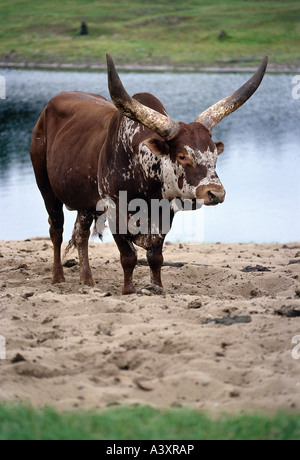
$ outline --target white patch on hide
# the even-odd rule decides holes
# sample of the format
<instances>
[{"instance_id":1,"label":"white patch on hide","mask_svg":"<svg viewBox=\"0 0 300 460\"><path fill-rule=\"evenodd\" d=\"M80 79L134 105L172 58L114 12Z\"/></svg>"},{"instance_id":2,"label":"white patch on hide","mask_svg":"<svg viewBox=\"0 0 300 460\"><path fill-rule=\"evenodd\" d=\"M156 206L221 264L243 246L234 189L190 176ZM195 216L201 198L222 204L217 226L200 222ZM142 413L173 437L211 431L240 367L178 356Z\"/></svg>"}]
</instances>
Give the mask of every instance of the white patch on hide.
<instances>
[{"instance_id":1,"label":"white patch on hide","mask_svg":"<svg viewBox=\"0 0 300 460\"><path fill-rule=\"evenodd\" d=\"M127 117L123 117L123 119L120 125L119 132L119 141L121 141L125 150L129 147L129 148L133 153L133 141L136 134L140 133L142 126L142 125L132 120Z\"/></svg>"},{"instance_id":2,"label":"white patch on hide","mask_svg":"<svg viewBox=\"0 0 300 460\"><path fill-rule=\"evenodd\" d=\"M163 157L157 155L153 153L149 147L142 142L139 146L139 150L135 158L137 163L142 166L143 171L146 178L155 179L156 177L159 181L161 178L161 158Z\"/></svg>"},{"instance_id":3,"label":"white patch on hide","mask_svg":"<svg viewBox=\"0 0 300 460\"><path fill-rule=\"evenodd\" d=\"M177 163L172 163L169 157L165 157L162 159L163 167L163 198L172 199L179 197L183 199L193 199L197 198L197 190L199 186L207 185L211 184L220 186L222 184L216 175L216 165L218 157L217 148L213 153L209 149L204 153L199 150L193 150L190 146L185 146L184 148L195 166L205 166L207 169L207 175L196 186L190 185L187 181L184 167ZM179 188L178 181L181 176L183 180L182 188Z\"/></svg>"},{"instance_id":4,"label":"white patch on hide","mask_svg":"<svg viewBox=\"0 0 300 460\"><path fill-rule=\"evenodd\" d=\"M206 177L199 182L198 186L213 184L214 185L222 185L219 179L215 177L216 173L216 166L218 158L217 147L213 153L208 149L204 153L199 150L194 151L193 149L188 146L184 146L191 159L198 165L204 165L207 169L207 173Z\"/></svg>"}]
</instances>

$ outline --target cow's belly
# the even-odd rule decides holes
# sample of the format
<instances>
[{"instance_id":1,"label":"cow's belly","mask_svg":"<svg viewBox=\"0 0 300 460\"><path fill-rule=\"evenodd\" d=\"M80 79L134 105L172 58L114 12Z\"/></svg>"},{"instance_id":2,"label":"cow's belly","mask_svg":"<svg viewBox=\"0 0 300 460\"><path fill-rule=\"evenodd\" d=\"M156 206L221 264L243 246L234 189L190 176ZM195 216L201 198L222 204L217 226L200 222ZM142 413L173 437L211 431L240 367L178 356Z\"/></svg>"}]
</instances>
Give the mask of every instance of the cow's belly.
<instances>
[{"instance_id":1,"label":"cow's belly","mask_svg":"<svg viewBox=\"0 0 300 460\"><path fill-rule=\"evenodd\" d=\"M71 174L73 171L64 170L65 174L61 174L60 181L55 180L51 185L54 193L58 199L64 203L69 210L88 211L92 211L96 209L97 202L100 200L98 191L97 178L84 174Z\"/></svg>"}]
</instances>

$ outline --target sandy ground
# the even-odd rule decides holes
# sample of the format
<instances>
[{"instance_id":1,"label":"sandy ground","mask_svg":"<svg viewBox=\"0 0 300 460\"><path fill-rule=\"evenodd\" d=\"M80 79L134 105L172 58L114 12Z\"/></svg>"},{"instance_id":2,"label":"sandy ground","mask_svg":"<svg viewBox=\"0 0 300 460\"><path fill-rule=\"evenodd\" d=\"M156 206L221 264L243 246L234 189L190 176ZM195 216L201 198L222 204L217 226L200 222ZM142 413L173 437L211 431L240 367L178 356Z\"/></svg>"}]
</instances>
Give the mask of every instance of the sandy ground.
<instances>
[{"instance_id":1,"label":"sandy ground","mask_svg":"<svg viewBox=\"0 0 300 460\"><path fill-rule=\"evenodd\" d=\"M215 414L223 412L262 411L271 413L281 409L300 411L300 360L292 359L299 356L300 352L292 342L293 337L300 336L300 317L286 317L275 313L283 306L300 308L300 243L284 245L181 245L166 245L164 255L167 263L180 262L182 266L164 266L163 273L166 294L158 295L144 288L149 282L148 267L142 264L137 267L135 274L136 284L141 293L127 297L121 297L122 273L115 244L90 243L91 264L96 281L94 289L79 285L78 261L76 252L67 255L66 260L71 267L65 268L66 284L51 286L52 246L48 239L21 242L0 242L0 333L6 340L6 360L0 360L0 400L29 401L38 406L51 405L60 410L77 408L101 408L116 404L146 404L160 408L187 406ZM269 271L241 271L246 267L258 267L269 268ZM247 321L228 325L228 319L235 317L233 321ZM140 258L146 257L141 250Z\"/></svg>"}]
</instances>

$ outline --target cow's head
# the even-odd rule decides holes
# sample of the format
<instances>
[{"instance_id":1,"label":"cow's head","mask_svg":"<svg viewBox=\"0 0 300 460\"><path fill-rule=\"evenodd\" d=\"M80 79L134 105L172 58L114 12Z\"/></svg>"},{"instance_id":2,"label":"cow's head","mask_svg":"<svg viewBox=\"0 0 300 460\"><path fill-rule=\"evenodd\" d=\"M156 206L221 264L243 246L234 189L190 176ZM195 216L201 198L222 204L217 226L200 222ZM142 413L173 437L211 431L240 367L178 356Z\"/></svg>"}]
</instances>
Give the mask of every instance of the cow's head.
<instances>
[{"instance_id":1,"label":"cow's head","mask_svg":"<svg viewBox=\"0 0 300 460\"><path fill-rule=\"evenodd\" d=\"M177 198L186 199L202 199L205 205L215 205L224 202L226 192L216 172L216 165L219 154L223 152L224 146L222 142L214 142L211 136L213 128L224 118L236 110L250 98L260 85L266 70L268 60L266 56L258 70L248 82L230 96L223 99L209 108L198 116L195 121L189 124L174 121L168 117L144 105L136 98L131 98L124 88L115 68L112 58L107 54L109 88L111 97L116 107L125 115L131 119L139 122L154 132L154 136L144 141L142 148L152 154L155 163L155 158L159 158L163 180L163 197L169 199Z\"/></svg>"}]
</instances>

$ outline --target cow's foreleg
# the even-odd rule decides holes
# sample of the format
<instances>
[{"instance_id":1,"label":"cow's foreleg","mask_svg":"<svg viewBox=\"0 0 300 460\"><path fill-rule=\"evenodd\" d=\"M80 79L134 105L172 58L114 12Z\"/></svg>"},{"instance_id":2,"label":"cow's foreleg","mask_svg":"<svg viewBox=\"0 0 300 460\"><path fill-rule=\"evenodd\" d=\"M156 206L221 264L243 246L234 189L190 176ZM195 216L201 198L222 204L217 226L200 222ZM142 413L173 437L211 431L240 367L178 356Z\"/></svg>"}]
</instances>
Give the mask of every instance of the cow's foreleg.
<instances>
[{"instance_id":1,"label":"cow's foreleg","mask_svg":"<svg viewBox=\"0 0 300 460\"><path fill-rule=\"evenodd\" d=\"M163 244L163 240L162 243L158 246L153 247L147 250L147 257L148 261L151 271L151 282L155 285L160 287L163 288L162 282L161 279L161 271L164 259L162 254Z\"/></svg>"},{"instance_id":2,"label":"cow's foreleg","mask_svg":"<svg viewBox=\"0 0 300 460\"><path fill-rule=\"evenodd\" d=\"M136 266L137 262L137 253L134 247L132 242L123 237L118 235L114 235L114 238L119 249L121 258L121 264L123 268L124 274L124 287L122 293L126 295L135 293L135 289L133 283L133 271Z\"/></svg>"},{"instance_id":3,"label":"cow's foreleg","mask_svg":"<svg viewBox=\"0 0 300 460\"><path fill-rule=\"evenodd\" d=\"M73 236L76 248L77 248L79 257L80 265L80 279L83 284L90 286L94 286L94 282L92 274L90 267L88 253L88 244L90 233L90 228L92 224L93 220L93 215L89 213L78 212L77 220L76 221Z\"/></svg>"}]
</instances>

